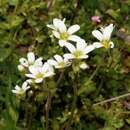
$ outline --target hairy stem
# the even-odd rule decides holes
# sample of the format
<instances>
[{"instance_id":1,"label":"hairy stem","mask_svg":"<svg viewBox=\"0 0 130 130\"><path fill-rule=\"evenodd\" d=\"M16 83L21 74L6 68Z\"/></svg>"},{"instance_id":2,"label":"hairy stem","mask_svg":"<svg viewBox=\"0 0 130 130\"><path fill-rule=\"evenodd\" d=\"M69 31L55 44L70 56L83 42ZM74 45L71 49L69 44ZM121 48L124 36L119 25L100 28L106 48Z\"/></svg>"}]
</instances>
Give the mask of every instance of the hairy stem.
<instances>
[{"instance_id":1,"label":"hairy stem","mask_svg":"<svg viewBox=\"0 0 130 130\"><path fill-rule=\"evenodd\" d=\"M77 86L75 85L73 85L74 96L72 104L71 112L71 116L66 126L66 129L64 130L69 130L71 125L73 121L74 112L76 107L77 97Z\"/></svg>"},{"instance_id":2,"label":"hairy stem","mask_svg":"<svg viewBox=\"0 0 130 130\"><path fill-rule=\"evenodd\" d=\"M58 87L64 75L64 70L62 70L58 79L56 85Z\"/></svg>"},{"instance_id":3,"label":"hairy stem","mask_svg":"<svg viewBox=\"0 0 130 130\"><path fill-rule=\"evenodd\" d=\"M74 112L75 112L76 104L78 96L78 90L79 76L79 72L76 72L75 82L74 80L73 85L73 93L74 93L72 105L71 111L71 115L70 118L67 123L66 126L65 130L69 130L73 122Z\"/></svg>"},{"instance_id":4,"label":"hairy stem","mask_svg":"<svg viewBox=\"0 0 130 130\"><path fill-rule=\"evenodd\" d=\"M47 101L45 105L46 115L46 130L50 129L49 128L49 112L51 104L51 94L49 90L48 94Z\"/></svg>"}]
</instances>

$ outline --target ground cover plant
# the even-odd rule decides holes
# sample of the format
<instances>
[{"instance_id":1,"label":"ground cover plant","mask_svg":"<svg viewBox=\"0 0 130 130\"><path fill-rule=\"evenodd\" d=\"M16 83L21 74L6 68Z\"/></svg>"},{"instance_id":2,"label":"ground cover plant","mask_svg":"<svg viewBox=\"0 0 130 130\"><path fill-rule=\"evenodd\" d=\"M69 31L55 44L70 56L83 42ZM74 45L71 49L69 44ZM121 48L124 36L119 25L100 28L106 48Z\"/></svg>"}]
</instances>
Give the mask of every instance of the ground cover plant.
<instances>
[{"instance_id":1,"label":"ground cover plant","mask_svg":"<svg viewBox=\"0 0 130 130\"><path fill-rule=\"evenodd\" d=\"M130 130L130 102L129 97L130 86L129 75L130 67L129 63L130 59L129 55L130 51L130 0L73 0L71 1L65 0L0 0L0 82L0 130Z\"/></svg>"}]
</instances>

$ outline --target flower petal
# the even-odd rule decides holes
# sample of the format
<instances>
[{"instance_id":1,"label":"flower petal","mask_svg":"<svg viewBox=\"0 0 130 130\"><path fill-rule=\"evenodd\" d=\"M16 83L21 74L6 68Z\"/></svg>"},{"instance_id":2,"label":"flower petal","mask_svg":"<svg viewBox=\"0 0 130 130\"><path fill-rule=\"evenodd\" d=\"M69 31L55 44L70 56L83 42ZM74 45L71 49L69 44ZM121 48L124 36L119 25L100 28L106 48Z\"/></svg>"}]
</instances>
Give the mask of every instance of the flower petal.
<instances>
[{"instance_id":1,"label":"flower petal","mask_svg":"<svg viewBox=\"0 0 130 130\"><path fill-rule=\"evenodd\" d=\"M35 79L35 83L41 83L43 80L43 78L37 78L39 79Z\"/></svg>"},{"instance_id":2,"label":"flower petal","mask_svg":"<svg viewBox=\"0 0 130 130\"><path fill-rule=\"evenodd\" d=\"M45 62L42 67L42 73L43 73L49 70L50 64L47 62Z\"/></svg>"},{"instance_id":3,"label":"flower petal","mask_svg":"<svg viewBox=\"0 0 130 130\"><path fill-rule=\"evenodd\" d=\"M73 25L69 27L67 32L71 35L72 34L76 32L80 29L80 26L78 25Z\"/></svg>"},{"instance_id":4,"label":"flower petal","mask_svg":"<svg viewBox=\"0 0 130 130\"><path fill-rule=\"evenodd\" d=\"M60 39L60 35L59 32L55 31L52 31L53 35L57 38Z\"/></svg>"},{"instance_id":5,"label":"flower petal","mask_svg":"<svg viewBox=\"0 0 130 130\"><path fill-rule=\"evenodd\" d=\"M22 87L24 90L27 86L29 84L25 81L22 86Z\"/></svg>"},{"instance_id":6,"label":"flower petal","mask_svg":"<svg viewBox=\"0 0 130 130\"><path fill-rule=\"evenodd\" d=\"M24 71L25 69L23 65L19 65L17 66L19 71Z\"/></svg>"},{"instance_id":7,"label":"flower petal","mask_svg":"<svg viewBox=\"0 0 130 130\"><path fill-rule=\"evenodd\" d=\"M48 72L43 76L46 77L50 77L54 75L54 73L52 72Z\"/></svg>"},{"instance_id":8,"label":"flower petal","mask_svg":"<svg viewBox=\"0 0 130 130\"><path fill-rule=\"evenodd\" d=\"M94 42L93 45L96 49L97 48L103 47L103 44L99 42Z\"/></svg>"},{"instance_id":9,"label":"flower petal","mask_svg":"<svg viewBox=\"0 0 130 130\"><path fill-rule=\"evenodd\" d=\"M62 32L66 32L67 29L65 24L63 23L65 22L59 19L56 19L56 17L53 21L54 26L62 33Z\"/></svg>"},{"instance_id":10,"label":"flower petal","mask_svg":"<svg viewBox=\"0 0 130 130\"><path fill-rule=\"evenodd\" d=\"M59 55L55 55L54 58L55 58L57 62L62 62L63 60L63 58Z\"/></svg>"},{"instance_id":11,"label":"flower petal","mask_svg":"<svg viewBox=\"0 0 130 130\"><path fill-rule=\"evenodd\" d=\"M58 64L55 60L51 59L50 58L47 62L51 65L54 66L58 65Z\"/></svg>"},{"instance_id":12,"label":"flower petal","mask_svg":"<svg viewBox=\"0 0 130 130\"><path fill-rule=\"evenodd\" d=\"M26 67L28 67L28 61L24 58L20 58L19 61L21 64L22 65Z\"/></svg>"},{"instance_id":13,"label":"flower petal","mask_svg":"<svg viewBox=\"0 0 130 130\"><path fill-rule=\"evenodd\" d=\"M99 31L98 30L94 30L93 32L92 30L92 35L98 39L100 41L102 41L103 37L103 34Z\"/></svg>"},{"instance_id":14,"label":"flower petal","mask_svg":"<svg viewBox=\"0 0 130 130\"><path fill-rule=\"evenodd\" d=\"M35 75L31 74L26 74L24 75L30 78L36 78Z\"/></svg>"},{"instance_id":15,"label":"flower petal","mask_svg":"<svg viewBox=\"0 0 130 130\"><path fill-rule=\"evenodd\" d=\"M79 36L75 35L70 35L68 39L69 40L76 42L81 40L81 38Z\"/></svg>"},{"instance_id":16,"label":"flower petal","mask_svg":"<svg viewBox=\"0 0 130 130\"><path fill-rule=\"evenodd\" d=\"M27 55L28 61L30 64L34 63L35 59L35 56L33 52L29 52Z\"/></svg>"},{"instance_id":17,"label":"flower petal","mask_svg":"<svg viewBox=\"0 0 130 130\"><path fill-rule=\"evenodd\" d=\"M16 84L15 89L19 91L20 90L22 89L17 85Z\"/></svg>"},{"instance_id":18,"label":"flower petal","mask_svg":"<svg viewBox=\"0 0 130 130\"><path fill-rule=\"evenodd\" d=\"M68 43L64 46L72 53L76 50L75 46L70 43Z\"/></svg>"},{"instance_id":19,"label":"flower petal","mask_svg":"<svg viewBox=\"0 0 130 130\"><path fill-rule=\"evenodd\" d=\"M67 53L63 55L64 58L69 59L74 59L75 58L74 55L71 54L71 53Z\"/></svg>"},{"instance_id":20,"label":"flower petal","mask_svg":"<svg viewBox=\"0 0 130 130\"><path fill-rule=\"evenodd\" d=\"M12 90L12 93L18 94L19 92L20 91L14 90Z\"/></svg>"},{"instance_id":21,"label":"flower petal","mask_svg":"<svg viewBox=\"0 0 130 130\"><path fill-rule=\"evenodd\" d=\"M88 45L84 50L86 54L87 54L95 49L95 46L91 45Z\"/></svg>"},{"instance_id":22,"label":"flower petal","mask_svg":"<svg viewBox=\"0 0 130 130\"><path fill-rule=\"evenodd\" d=\"M61 47L65 46L68 42L64 40L59 40L59 44Z\"/></svg>"},{"instance_id":23,"label":"flower petal","mask_svg":"<svg viewBox=\"0 0 130 130\"><path fill-rule=\"evenodd\" d=\"M80 68L84 70L89 68L88 64L87 64L84 62L83 61L80 65Z\"/></svg>"},{"instance_id":24,"label":"flower petal","mask_svg":"<svg viewBox=\"0 0 130 130\"><path fill-rule=\"evenodd\" d=\"M110 44L110 48L114 48L114 43L112 41L108 44Z\"/></svg>"},{"instance_id":25,"label":"flower petal","mask_svg":"<svg viewBox=\"0 0 130 130\"><path fill-rule=\"evenodd\" d=\"M39 67L31 66L30 65L29 70L30 72L35 75L39 73L38 70Z\"/></svg>"},{"instance_id":26,"label":"flower petal","mask_svg":"<svg viewBox=\"0 0 130 130\"><path fill-rule=\"evenodd\" d=\"M47 27L52 29L55 30L56 30L55 26L51 24L47 24Z\"/></svg>"},{"instance_id":27,"label":"flower petal","mask_svg":"<svg viewBox=\"0 0 130 130\"><path fill-rule=\"evenodd\" d=\"M42 61L42 57L41 57L36 60L35 61L34 66L39 67L37 66L41 67L43 65Z\"/></svg>"},{"instance_id":28,"label":"flower petal","mask_svg":"<svg viewBox=\"0 0 130 130\"><path fill-rule=\"evenodd\" d=\"M84 41L86 40L80 39L81 40L77 42L76 45L77 49L83 50L87 45L88 44Z\"/></svg>"},{"instance_id":29,"label":"flower petal","mask_svg":"<svg viewBox=\"0 0 130 130\"><path fill-rule=\"evenodd\" d=\"M88 57L88 55L82 55L77 59L87 59Z\"/></svg>"},{"instance_id":30,"label":"flower petal","mask_svg":"<svg viewBox=\"0 0 130 130\"><path fill-rule=\"evenodd\" d=\"M103 37L105 40L109 40L111 36L111 34L113 30L114 26L113 28L113 24L110 24L110 25L104 28L103 33Z\"/></svg>"}]
</instances>

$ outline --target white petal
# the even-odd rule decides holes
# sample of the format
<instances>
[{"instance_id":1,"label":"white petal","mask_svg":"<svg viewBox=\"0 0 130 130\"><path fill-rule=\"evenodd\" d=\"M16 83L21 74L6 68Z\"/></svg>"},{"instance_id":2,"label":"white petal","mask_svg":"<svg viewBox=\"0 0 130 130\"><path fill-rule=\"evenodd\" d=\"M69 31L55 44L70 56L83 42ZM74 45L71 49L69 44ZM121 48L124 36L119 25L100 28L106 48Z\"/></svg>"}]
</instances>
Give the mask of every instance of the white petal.
<instances>
[{"instance_id":1,"label":"white petal","mask_svg":"<svg viewBox=\"0 0 130 130\"><path fill-rule=\"evenodd\" d=\"M103 44L99 42L94 42L93 45L96 49L97 48L103 47Z\"/></svg>"},{"instance_id":2,"label":"white petal","mask_svg":"<svg viewBox=\"0 0 130 130\"><path fill-rule=\"evenodd\" d=\"M31 86L26 86L28 87L24 88L25 91L29 89L30 87Z\"/></svg>"},{"instance_id":3,"label":"white petal","mask_svg":"<svg viewBox=\"0 0 130 130\"><path fill-rule=\"evenodd\" d=\"M18 70L20 71L24 71L25 69L23 65L18 65Z\"/></svg>"},{"instance_id":4,"label":"white petal","mask_svg":"<svg viewBox=\"0 0 130 130\"><path fill-rule=\"evenodd\" d=\"M67 29L65 24L63 23L65 22L59 19L54 19L53 22L54 26L62 33L62 32L66 32Z\"/></svg>"},{"instance_id":5,"label":"white petal","mask_svg":"<svg viewBox=\"0 0 130 130\"><path fill-rule=\"evenodd\" d=\"M65 46L68 42L64 40L59 40L59 44L61 47Z\"/></svg>"},{"instance_id":6,"label":"white petal","mask_svg":"<svg viewBox=\"0 0 130 130\"><path fill-rule=\"evenodd\" d=\"M72 53L76 50L75 46L70 43L68 43L64 46Z\"/></svg>"},{"instance_id":7,"label":"white petal","mask_svg":"<svg viewBox=\"0 0 130 130\"><path fill-rule=\"evenodd\" d=\"M74 55L71 54L71 53L67 53L63 55L64 58L69 59L74 59L75 58Z\"/></svg>"},{"instance_id":8,"label":"white petal","mask_svg":"<svg viewBox=\"0 0 130 130\"><path fill-rule=\"evenodd\" d=\"M55 30L56 30L55 26L51 24L48 24L47 27L52 29Z\"/></svg>"},{"instance_id":9,"label":"white petal","mask_svg":"<svg viewBox=\"0 0 130 130\"><path fill-rule=\"evenodd\" d=\"M87 42L86 44L85 40L82 39L76 43L77 50L78 49L82 50L87 46Z\"/></svg>"},{"instance_id":10,"label":"white petal","mask_svg":"<svg viewBox=\"0 0 130 130\"><path fill-rule=\"evenodd\" d=\"M34 66L39 67L37 66L41 67L43 65L41 56L40 58L39 58L36 60L35 61Z\"/></svg>"},{"instance_id":11,"label":"white petal","mask_svg":"<svg viewBox=\"0 0 130 130\"><path fill-rule=\"evenodd\" d=\"M60 39L60 35L59 32L55 31L52 31L53 35L57 38Z\"/></svg>"},{"instance_id":12,"label":"white petal","mask_svg":"<svg viewBox=\"0 0 130 130\"><path fill-rule=\"evenodd\" d=\"M88 45L84 50L86 54L87 52L87 54L95 49L95 46L91 45Z\"/></svg>"},{"instance_id":13,"label":"white petal","mask_svg":"<svg viewBox=\"0 0 130 130\"><path fill-rule=\"evenodd\" d=\"M17 85L16 84L15 89L19 91L20 90L22 89Z\"/></svg>"},{"instance_id":14,"label":"white petal","mask_svg":"<svg viewBox=\"0 0 130 130\"><path fill-rule=\"evenodd\" d=\"M22 65L26 67L28 67L28 61L24 58L20 58L19 61L21 64Z\"/></svg>"},{"instance_id":15,"label":"white petal","mask_svg":"<svg viewBox=\"0 0 130 130\"><path fill-rule=\"evenodd\" d=\"M81 38L79 36L75 35L70 35L68 39L69 40L76 42L81 40Z\"/></svg>"},{"instance_id":16,"label":"white petal","mask_svg":"<svg viewBox=\"0 0 130 130\"><path fill-rule=\"evenodd\" d=\"M113 28L113 24L108 25L110 26L105 27L103 31L103 35L104 39L109 40L111 36L111 34L113 30L114 26Z\"/></svg>"},{"instance_id":17,"label":"white petal","mask_svg":"<svg viewBox=\"0 0 130 130\"><path fill-rule=\"evenodd\" d=\"M35 59L35 56L33 52L29 52L27 55L28 61L30 64L34 63Z\"/></svg>"},{"instance_id":18,"label":"white petal","mask_svg":"<svg viewBox=\"0 0 130 130\"><path fill-rule=\"evenodd\" d=\"M12 90L12 93L18 94L19 92L20 91L14 90Z\"/></svg>"},{"instance_id":19,"label":"white petal","mask_svg":"<svg viewBox=\"0 0 130 130\"><path fill-rule=\"evenodd\" d=\"M50 58L47 62L51 65L55 66L59 64L55 61L56 60L51 59Z\"/></svg>"},{"instance_id":20,"label":"white petal","mask_svg":"<svg viewBox=\"0 0 130 130\"><path fill-rule=\"evenodd\" d=\"M32 84L33 82L33 80L31 79L29 79L25 81L29 84Z\"/></svg>"},{"instance_id":21,"label":"white petal","mask_svg":"<svg viewBox=\"0 0 130 130\"><path fill-rule=\"evenodd\" d=\"M102 41L103 37L103 34L99 31L98 30L94 30L93 32L92 30L92 35L98 39L100 41Z\"/></svg>"},{"instance_id":22,"label":"white petal","mask_svg":"<svg viewBox=\"0 0 130 130\"><path fill-rule=\"evenodd\" d=\"M43 78L39 78L35 80L35 83L41 83L43 80Z\"/></svg>"},{"instance_id":23,"label":"white petal","mask_svg":"<svg viewBox=\"0 0 130 130\"><path fill-rule=\"evenodd\" d=\"M84 70L90 67L84 62L83 61L80 65L80 68Z\"/></svg>"},{"instance_id":24,"label":"white petal","mask_svg":"<svg viewBox=\"0 0 130 130\"><path fill-rule=\"evenodd\" d=\"M77 59L87 59L88 57L88 55L82 55Z\"/></svg>"},{"instance_id":25,"label":"white petal","mask_svg":"<svg viewBox=\"0 0 130 130\"><path fill-rule=\"evenodd\" d=\"M49 63L45 62L42 68L42 72L44 73L45 72L49 69L50 66Z\"/></svg>"},{"instance_id":26,"label":"white petal","mask_svg":"<svg viewBox=\"0 0 130 130\"><path fill-rule=\"evenodd\" d=\"M55 58L57 62L62 62L63 60L63 58L59 55L55 55L54 58Z\"/></svg>"},{"instance_id":27,"label":"white petal","mask_svg":"<svg viewBox=\"0 0 130 130\"><path fill-rule=\"evenodd\" d=\"M49 77L54 75L54 73L52 72L47 72L44 77Z\"/></svg>"},{"instance_id":28,"label":"white petal","mask_svg":"<svg viewBox=\"0 0 130 130\"><path fill-rule=\"evenodd\" d=\"M59 27L59 23L62 22L64 22L59 19L55 18L53 20L53 25L58 29Z\"/></svg>"},{"instance_id":29,"label":"white petal","mask_svg":"<svg viewBox=\"0 0 130 130\"><path fill-rule=\"evenodd\" d=\"M23 90L24 89L27 87L28 83L26 82L24 82L22 86Z\"/></svg>"},{"instance_id":30,"label":"white petal","mask_svg":"<svg viewBox=\"0 0 130 130\"><path fill-rule=\"evenodd\" d=\"M28 77L31 78L35 78L35 75L31 74L24 74Z\"/></svg>"},{"instance_id":31,"label":"white petal","mask_svg":"<svg viewBox=\"0 0 130 130\"><path fill-rule=\"evenodd\" d=\"M67 32L70 34L72 34L76 32L80 29L80 26L78 25L73 25L69 27Z\"/></svg>"},{"instance_id":32,"label":"white petal","mask_svg":"<svg viewBox=\"0 0 130 130\"><path fill-rule=\"evenodd\" d=\"M110 44L110 48L114 48L114 43L112 41L108 44Z\"/></svg>"},{"instance_id":33,"label":"white petal","mask_svg":"<svg viewBox=\"0 0 130 130\"><path fill-rule=\"evenodd\" d=\"M31 66L30 65L29 70L31 73L37 75L35 74L40 73L38 71L39 67Z\"/></svg>"}]
</instances>

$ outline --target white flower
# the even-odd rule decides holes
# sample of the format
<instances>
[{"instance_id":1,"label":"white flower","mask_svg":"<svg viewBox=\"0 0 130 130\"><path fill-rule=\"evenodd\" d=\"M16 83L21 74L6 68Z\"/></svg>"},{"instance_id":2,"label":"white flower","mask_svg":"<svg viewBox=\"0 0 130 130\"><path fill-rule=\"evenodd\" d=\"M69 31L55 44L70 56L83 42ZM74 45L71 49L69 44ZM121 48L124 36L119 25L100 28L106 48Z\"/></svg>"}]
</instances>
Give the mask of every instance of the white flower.
<instances>
[{"instance_id":1,"label":"white flower","mask_svg":"<svg viewBox=\"0 0 130 130\"><path fill-rule=\"evenodd\" d=\"M105 47L106 49L109 48L113 48L114 47L114 43L110 40L112 32L114 27L113 28L113 24L109 24L111 25L105 27L104 29L103 26L100 30L96 30L92 31L93 36L97 38L100 42L96 42L93 44L96 48Z\"/></svg>"},{"instance_id":2,"label":"white flower","mask_svg":"<svg viewBox=\"0 0 130 130\"><path fill-rule=\"evenodd\" d=\"M44 80L43 79L51 76L54 75L53 69L47 62L42 65L44 66L39 67L33 66L29 67L30 74L26 74L26 76L32 79L32 81L33 79L35 83L40 83Z\"/></svg>"},{"instance_id":3,"label":"white flower","mask_svg":"<svg viewBox=\"0 0 130 130\"><path fill-rule=\"evenodd\" d=\"M89 68L89 66L84 62L83 62L80 64L80 68L84 70Z\"/></svg>"},{"instance_id":4,"label":"white flower","mask_svg":"<svg viewBox=\"0 0 130 130\"><path fill-rule=\"evenodd\" d=\"M24 69L34 65L35 66L42 66L42 58L41 57L37 59L36 60L35 56L33 52L29 52L27 55L27 59L25 58L21 58L19 59L20 65L18 65L18 67L19 71L23 71Z\"/></svg>"},{"instance_id":5,"label":"white flower","mask_svg":"<svg viewBox=\"0 0 130 130\"><path fill-rule=\"evenodd\" d=\"M66 44L66 46L71 53L68 53L64 54L64 57L68 59L84 59L88 58L88 55L87 54L96 48L92 45L87 45L85 41L83 40L81 40L76 43L76 48L74 45L70 44L71 43Z\"/></svg>"},{"instance_id":6,"label":"white flower","mask_svg":"<svg viewBox=\"0 0 130 130\"><path fill-rule=\"evenodd\" d=\"M55 67L57 69L63 68L67 67L71 65L71 63L68 59L64 58L63 59L60 55L56 55L54 56L55 60L53 59L49 59L47 62L51 65Z\"/></svg>"},{"instance_id":7,"label":"white flower","mask_svg":"<svg viewBox=\"0 0 130 130\"><path fill-rule=\"evenodd\" d=\"M61 47L65 46L68 42L66 41L70 41L68 40L76 42L81 39L80 38L80 37L76 35L72 35L80 29L80 26L76 24L77 25L74 25L70 26L67 30L67 28L64 22L66 21L64 19L63 21L61 20L56 18L54 19L53 20L53 24L52 25L48 25L46 26L50 28L54 30L52 31L54 36L59 39L59 44Z\"/></svg>"},{"instance_id":8,"label":"white flower","mask_svg":"<svg viewBox=\"0 0 130 130\"><path fill-rule=\"evenodd\" d=\"M20 87L17 85L15 86L15 90L12 90L12 92L18 95L22 95L26 93L25 92L31 87L27 85L29 84L26 82L25 81L22 85L22 87Z\"/></svg>"}]
</instances>

